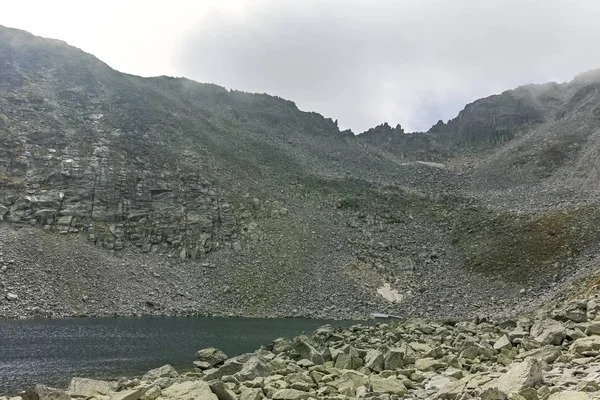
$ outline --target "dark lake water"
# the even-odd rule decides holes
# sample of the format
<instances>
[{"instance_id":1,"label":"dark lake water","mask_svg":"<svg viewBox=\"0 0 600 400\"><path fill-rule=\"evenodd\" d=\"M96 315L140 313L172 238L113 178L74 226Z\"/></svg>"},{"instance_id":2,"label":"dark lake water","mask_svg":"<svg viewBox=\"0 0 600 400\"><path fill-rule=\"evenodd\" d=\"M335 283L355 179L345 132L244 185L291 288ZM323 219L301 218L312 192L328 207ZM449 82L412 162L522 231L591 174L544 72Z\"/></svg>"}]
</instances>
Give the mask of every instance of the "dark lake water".
<instances>
[{"instance_id":1,"label":"dark lake water","mask_svg":"<svg viewBox=\"0 0 600 400\"><path fill-rule=\"evenodd\" d=\"M196 350L213 345L231 356L253 351L279 337L293 337L304 332L309 333L321 325L348 326L354 322L301 319L206 318L198 317L149 317L145 318L88 318L74 319L0 320L0 394L14 394L31 384L38 383L59 387L66 387L72 376L103 378L135 377L150 369L169 363L179 370L192 370Z\"/></svg>"}]
</instances>

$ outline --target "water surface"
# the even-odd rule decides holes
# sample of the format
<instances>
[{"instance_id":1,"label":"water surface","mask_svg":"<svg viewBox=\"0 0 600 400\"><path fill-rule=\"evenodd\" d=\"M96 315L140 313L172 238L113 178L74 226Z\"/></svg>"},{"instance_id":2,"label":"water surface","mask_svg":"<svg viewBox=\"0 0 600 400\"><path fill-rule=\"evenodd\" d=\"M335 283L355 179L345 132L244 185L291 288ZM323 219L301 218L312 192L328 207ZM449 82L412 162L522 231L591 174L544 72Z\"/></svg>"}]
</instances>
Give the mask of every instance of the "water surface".
<instances>
[{"instance_id":1,"label":"water surface","mask_svg":"<svg viewBox=\"0 0 600 400\"><path fill-rule=\"evenodd\" d=\"M320 326L328 323L334 326L348 326L354 322L301 319L282 319L179 317L145 317L141 318L95 318L8 320L0 320L0 394L14 394L32 384L37 383L58 387L66 387L72 376L103 378L131 377L140 375L150 369L169 363L179 370L191 370L196 350L211 346L219 348L231 356L253 351L279 337L293 337L304 332L308 333Z\"/></svg>"}]
</instances>

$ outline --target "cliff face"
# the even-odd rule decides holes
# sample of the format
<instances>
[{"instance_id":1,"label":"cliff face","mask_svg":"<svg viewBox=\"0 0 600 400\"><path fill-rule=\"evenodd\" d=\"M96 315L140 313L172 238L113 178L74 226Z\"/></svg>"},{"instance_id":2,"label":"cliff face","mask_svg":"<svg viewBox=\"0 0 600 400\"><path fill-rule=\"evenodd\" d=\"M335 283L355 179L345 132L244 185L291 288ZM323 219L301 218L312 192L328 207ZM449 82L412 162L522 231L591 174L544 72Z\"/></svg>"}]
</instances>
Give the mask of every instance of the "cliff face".
<instances>
[{"instance_id":1,"label":"cliff face","mask_svg":"<svg viewBox=\"0 0 600 400\"><path fill-rule=\"evenodd\" d=\"M594 230L599 218L594 181L598 180L599 73L585 73L566 84L529 85L472 103L447 124L439 123L426 133L406 134L400 126L381 125L356 137L339 130L335 122L316 113L302 112L290 101L268 95L229 91L219 86L166 77L142 78L117 72L90 55L58 41L39 38L22 31L0 28L0 210L4 257L0 253L0 291L0 315L149 314L232 313L250 315L297 315L355 317L383 311L398 314L463 315L482 309L491 295L497 299L489 310L506 310L520 299L523 286L531 287L532 298L568 281L598 248ZM399 303L391 303L376 294L387 283L401 294ZM105 271L98 265L114 265Z\"/></svg>"}]
</instances>

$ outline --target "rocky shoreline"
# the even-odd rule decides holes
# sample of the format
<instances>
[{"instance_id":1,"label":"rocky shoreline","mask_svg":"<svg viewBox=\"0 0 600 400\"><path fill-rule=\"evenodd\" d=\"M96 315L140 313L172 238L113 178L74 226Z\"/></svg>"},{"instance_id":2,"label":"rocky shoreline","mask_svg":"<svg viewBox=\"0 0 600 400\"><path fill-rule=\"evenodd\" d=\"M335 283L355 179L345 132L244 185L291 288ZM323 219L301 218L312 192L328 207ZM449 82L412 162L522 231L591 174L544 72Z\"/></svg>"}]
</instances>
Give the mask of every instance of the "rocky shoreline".
<instances>
[{"instance_id":1,"label":"rocky shoreline","mask_svg":"<svg viewBox=\"0 0 600 400\"><path fill-rule=\"evenodd\" d=\"M222 351L212 348L199 350L193 372L178 373L170 364L150 371L142 377L109 382L83 378L73 378L67 390L49 388L38 385L15 397L0 397L0 400L68 400L72 399L127 400L207 399L214 400L259 400L265 398L277 400L333 399L340 400L355 398L390 400L400 398L408 399L557 400L600 399L600 278L589 284L575 286L568 293L538 309L514 319L498 321L478 320L472 321L412 319L373 326L359 325L337 329L324 325L311 335L302 335L292 339L277 339L270 345L251 353L229 358Z\"/></svg>"}]
</instances>

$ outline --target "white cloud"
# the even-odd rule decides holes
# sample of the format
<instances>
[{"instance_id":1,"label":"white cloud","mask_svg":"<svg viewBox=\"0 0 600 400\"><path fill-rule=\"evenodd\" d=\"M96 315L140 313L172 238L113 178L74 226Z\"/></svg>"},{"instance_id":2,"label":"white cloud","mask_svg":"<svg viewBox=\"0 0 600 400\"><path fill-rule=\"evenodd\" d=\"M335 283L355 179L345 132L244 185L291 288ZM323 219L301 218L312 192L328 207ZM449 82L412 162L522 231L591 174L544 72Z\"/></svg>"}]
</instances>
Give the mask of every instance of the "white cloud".
<instances>
[{"instance_id":1,"label":"white cloud","mask_svg":"<svg viewBox=\"0 0 600 400\"><path fill-rule=\"evenodd\" d=\"M285 0L123 1L111 0L100 2L23 0L3 3L0 24L27 30L39 35L61 39L92 53L118 70L145 76L167 74L220 84L230 88L275 94L293 100L303 109L316 111L340 121L340 126L359 132L384 121L393 125L400 123L408 130L424 130L438 120L454 117L466 102L525 83L569 79L578 72L600 67L600 52L595 51L600 32L600 2L580 0L548 0L544 2L529 0L363 0L311 0L299 1Z\"/></svg>"}]
</instances>

